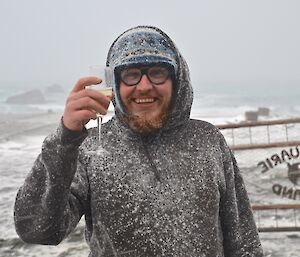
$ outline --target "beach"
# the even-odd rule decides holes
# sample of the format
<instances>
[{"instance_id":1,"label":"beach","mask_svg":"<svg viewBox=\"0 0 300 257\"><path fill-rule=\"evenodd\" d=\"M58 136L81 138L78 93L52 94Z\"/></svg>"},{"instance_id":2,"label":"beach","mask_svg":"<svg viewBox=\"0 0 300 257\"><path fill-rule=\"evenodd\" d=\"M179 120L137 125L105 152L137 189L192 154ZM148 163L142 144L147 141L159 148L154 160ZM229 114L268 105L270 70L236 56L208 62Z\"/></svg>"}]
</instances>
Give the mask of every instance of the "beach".
<instances>
[{"instance_id":1,"label":"beach","mask_svg":"<svg viewBox=\"0 0 300 257\"><path fill-rule=\"evenodd\" d=\"M30 135L35 136L40 134L44 135L48 133L58 125L62 112L49 112L37 113L18 113L20 114L12 113L0 113L0 141L6 140L11 140L15 136Z\"/></svg>"}]
</instances>

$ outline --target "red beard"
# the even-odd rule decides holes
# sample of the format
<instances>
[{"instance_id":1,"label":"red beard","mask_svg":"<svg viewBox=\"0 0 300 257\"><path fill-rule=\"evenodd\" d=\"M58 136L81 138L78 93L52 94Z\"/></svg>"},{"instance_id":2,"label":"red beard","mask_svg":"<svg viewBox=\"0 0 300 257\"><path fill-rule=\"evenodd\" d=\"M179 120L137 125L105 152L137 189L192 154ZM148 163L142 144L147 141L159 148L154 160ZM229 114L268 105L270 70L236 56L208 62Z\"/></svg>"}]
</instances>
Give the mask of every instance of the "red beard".
<instances>
[{"instance_id":1,"label":"red beard","mask_svg":"<svg viewBox=\"0 0 300 257\"><path fill-rule=\"evenodd\" d=\"M169 104L165 104L161 110L159 114L152 118L147 117L147 114L132 115L128 115L126 119L126 121L131 128L135 131L139 133L145 134L153 132L158 129L162 128L165 124L167 118L167 114L169 109Z\"/></svg>"}]
</instances>

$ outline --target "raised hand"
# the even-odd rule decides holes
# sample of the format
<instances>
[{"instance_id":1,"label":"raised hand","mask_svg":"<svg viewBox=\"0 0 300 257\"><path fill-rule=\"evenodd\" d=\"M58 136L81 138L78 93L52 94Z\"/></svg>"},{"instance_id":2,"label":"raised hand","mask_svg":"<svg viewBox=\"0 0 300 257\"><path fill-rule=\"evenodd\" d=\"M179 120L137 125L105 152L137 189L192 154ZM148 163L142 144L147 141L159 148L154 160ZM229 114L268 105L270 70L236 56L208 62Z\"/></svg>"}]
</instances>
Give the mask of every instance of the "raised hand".
<instances>
[{"instance_id":1,"label":"raised hand","mask_svg":"<svg viewBox=\"0 0 300 257\"><path fill-rule=\"evenodd\" d=\"M103 94L94 90L85 89L88 86L101 83L101 79L94 77L84 77L79 79L67 98L63 118L63 122L66 127L71 130L76 131L81 131L86 123L87 123L92 119L96 119L96 113L104 115L106 114L111 99Z\"/></svg>"}]
</instances>

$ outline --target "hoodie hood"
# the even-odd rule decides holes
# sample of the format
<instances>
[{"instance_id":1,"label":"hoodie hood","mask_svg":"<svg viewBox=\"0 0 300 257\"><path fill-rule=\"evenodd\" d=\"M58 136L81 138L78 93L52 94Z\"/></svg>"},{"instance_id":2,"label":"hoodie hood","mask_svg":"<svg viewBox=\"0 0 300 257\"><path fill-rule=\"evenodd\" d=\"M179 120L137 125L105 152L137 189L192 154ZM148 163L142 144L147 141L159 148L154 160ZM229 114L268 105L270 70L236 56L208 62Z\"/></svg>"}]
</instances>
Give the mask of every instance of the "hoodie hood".
<instances>
[{"instance_id":1,"label":"hoodie hood","mask_svg":"<svg viewBox=\"0 0 300 257\"><path fill-rule=\"evenodd\" d=\"M114 71L121 66L124 67L136 64L147 65L151 64L164 63L172 66L174 70L175 76L173 83L173 96L166 123L163 129L169 129L184 123L189 119L193 98L193 93L190 81L188 66L175 45L168 35L156 27L148 26L139 26L130 29L121 34L114 42L110 48L107 58L107 66L111 66ZM122 116L127 115L126 111L120 97L119 83L117 78L115 78L114 89L115 97L113 102L117 119L124 120Z\"/></svg>"}]
</instances>

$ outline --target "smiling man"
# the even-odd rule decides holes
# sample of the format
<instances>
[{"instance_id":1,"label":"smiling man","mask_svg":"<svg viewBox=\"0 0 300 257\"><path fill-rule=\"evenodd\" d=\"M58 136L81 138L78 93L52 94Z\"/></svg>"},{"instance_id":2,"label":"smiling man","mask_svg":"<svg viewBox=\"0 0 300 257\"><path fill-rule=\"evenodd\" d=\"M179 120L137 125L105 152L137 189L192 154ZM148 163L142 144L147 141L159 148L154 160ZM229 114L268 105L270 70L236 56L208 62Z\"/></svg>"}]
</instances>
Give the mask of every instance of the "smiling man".
<instances>
[{"instance_id":1,"label":"smiling man","mask_svg":"<svg viewBox=\"0 0 300 257\"><path fill-rule=\"evenodd\" d=\"M84 214L86 225L86 239L90 249L90 257L247 257L263 257L262 250L244 183L234 157L220 132L212 125L203 121L190 119L190 114L193 98L193 93L187 64L171 39L158 28L147 26L139 26L126 31L115 40L108 53L107 63L114 71L115 82L113 86L115 114L113 118L102 126L102 143L107 152L102 155L91 154L91 150L97 146L97 128L87 129L83 126L91 119L96 118L96 113L105 114L110 100L99 92L84 89L88 85L100 83L100 79L93 77L86 77L79 80L68 97L63 117L57 130L45 139L41 152L27 178L17 195L15 206L15 223L17 232L25 242L43 244L59 244L75 227Z\"/></svg>"},{"instance_id":2,"label":"smiling man","mask_svg":"<svg viewBox=\"0 0 300 257\"><path fill-rule=\"evenodd\" d=\"M166 64L159 63L152 66L146 66L128 67L121 70L116 74L120 79L120 94L121 100L125 107L128 119L128 123L132 129L142 133L147 133L163 127L171 101L172 95L172 86L175 72L174 67Z\"/></svg>"}]
</instances>

